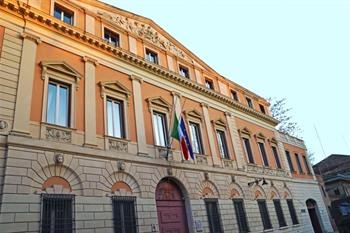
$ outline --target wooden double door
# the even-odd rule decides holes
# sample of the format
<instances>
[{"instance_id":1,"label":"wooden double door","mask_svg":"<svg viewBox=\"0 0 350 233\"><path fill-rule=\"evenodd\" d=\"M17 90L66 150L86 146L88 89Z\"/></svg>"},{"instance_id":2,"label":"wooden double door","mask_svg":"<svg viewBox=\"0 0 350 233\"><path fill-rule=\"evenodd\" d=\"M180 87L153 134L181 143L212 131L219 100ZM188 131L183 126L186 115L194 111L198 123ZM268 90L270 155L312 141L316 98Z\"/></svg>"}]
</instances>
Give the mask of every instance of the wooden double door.
<instances>
[{"instance_id":1,"label":"wooden double door","mask_svg":"<svg viewBox=\"0 0 350 233\"><path fill-rule=\"evenodd\" d=\"M186 212L184 199L180 189L178 187L174 182L170 180L162 181L158 184L156 191L156 202L158 218L159 230L160 233L188 233L188 228Z\"/></svg>"}]
</instances>

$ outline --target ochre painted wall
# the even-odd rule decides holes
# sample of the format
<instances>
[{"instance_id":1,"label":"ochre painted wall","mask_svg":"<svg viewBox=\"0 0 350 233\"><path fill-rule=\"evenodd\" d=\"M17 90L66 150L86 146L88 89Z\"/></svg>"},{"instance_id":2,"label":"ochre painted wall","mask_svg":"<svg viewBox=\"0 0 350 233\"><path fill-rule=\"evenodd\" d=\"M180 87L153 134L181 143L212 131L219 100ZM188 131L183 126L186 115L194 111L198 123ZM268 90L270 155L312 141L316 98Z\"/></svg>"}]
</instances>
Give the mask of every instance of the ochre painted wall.
<instances>
[{"instance_id":1,"label":"ochre painted wall","mask_svg":"<svg viewBox=\"0 0 350 233\"><path fill-rule=\"evenodd\" d=\"M0 55L1 57L1 53L3 44L4 36L5 28L2 26L0 26Z\"/></svg>"},{"instance_id":2,"label":"ochre painted wall","mask_svg":"<svg viewBox=\"0 0 350 233\"><path fill-rule=\"evenodd\" d=\"M312 179L312 175L308 174L307 173L307 169L304 163L303 158L306 154L306 151L303 149L296 146L291 145L286 143L283 143L285 150L289 151L291 159L294 169L293 177L301 178ZM302 174L300 174L298 166L295 155L296 153L300 156L299 157L301 163L302 169L304 173ZM312 169L311 167L310 169Z\"/></svg>"}]
</instances>

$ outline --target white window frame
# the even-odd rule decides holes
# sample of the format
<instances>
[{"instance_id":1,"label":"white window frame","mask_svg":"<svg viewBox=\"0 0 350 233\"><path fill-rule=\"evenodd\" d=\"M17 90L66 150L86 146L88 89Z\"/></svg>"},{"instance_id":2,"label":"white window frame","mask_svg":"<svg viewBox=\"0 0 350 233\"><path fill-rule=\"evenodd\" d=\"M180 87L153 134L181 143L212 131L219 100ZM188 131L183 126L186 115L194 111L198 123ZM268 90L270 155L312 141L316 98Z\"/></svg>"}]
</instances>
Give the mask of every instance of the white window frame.
<instances>
[{"instance_id":1,"label":"white window frame","mask_svg":"<svg viewBox=\"0 0 350 233\"><path fill-rule=\"evenodd\" d=\"M158 53L152 49L151 49L147 47L145 47L144 51L145 59L150 62L154 64L160 65L158 64L160 64L160 60L159 53ZM147 56L147 51L148 51L156 55L156 61L154 62L150 60L148 54Z\"/></svg>"},{"instance_id":2,"label":"white window frame","mask_svg":"<svg viewBox=\"0 0 350 233\"><path fill-rule=\"evenodd\" d=\"M227 126L225 121L221 119L217 119L219 120L212 121L215 132L215 136L217 144L219 154L221 159L226 160L233 160L233 154L230 150L229 144L228 140ZM225 139L226 143L227 151L228 155L226 156L229 158L223 157L223 156L220 151L220 147L218 137L218 130L222 131L224 134ZM231 140L229 140L229 141L233 141Z\"/></svg>"},{"instance_id":3,"label":"white window frame","mask_svg":"<svg viewBox=\"0 0 350 233\"><path fill-rule=\"evenodd\" d=\"M203 141L202 139L202 135L201 124L198 122L191 120L189 120L188 123L188 125L190 133L190 137L192 145L192 148L194 148L193 145L193 141L194 141L191 129L191 124L196 125L197 128L198 126L198 138L195 139L200 141L196 142L198 143L198 147L199 151L198 152L192 151L197 154L203 155L205 154L204 149Z\"/></svg>"},{"instance_id":4,"label":"white window frame","mask_svg":"<svg viewBox=\"0 0 350 233\"><path fill-rule=\"evenodd\" d=\"M65 4L61 2L59 2L55 0L51 0L51 14L54 18L61 21L65 23L62 19L57 19L58 18L54 17L55 5L59 5L57 6L65 8L73 13L73 20L72 24L68 24L66 23L67 25L76 26L77 11L74 9L71 8L73 7L68 6Z\"/></svg>"},{"instance_id":5,"label":"white window frame","mask_svg":"<svg viewBox=\"0 0 350 233\"><path fill-rule=\"evenodd\" d=\"M189 67L181 64L179 64L178 67L178 71L180 76L185 77L183 78L191 79L191 76ZM187 77L184 75L182 75L181 70L181 68L187 69L188 73L188 77Z\"/></svg>"},{"instance_id":6,"label":"white window frame","mask_svg":"<svg viewBox=\"0 0 350 233\"><path fill-rule=\"evenodd\" d=\"M266 148L265 141L263 139L259 138L257 140L257 144L260 156L261 156L262 164L262 166L267 167L271 167L270 160L269 162L268 154ZM259 143L261 143L263 145L265 152L268 165L265 164L262 151L261 150Z\"/></svg>"},{"instance_id":7,"label":"white window frame","mask_svg":"<svg viewBox=\"0 0 350 233\"><path fill-rule=\"evenodd\" d=\"M56 112L54 122L48 122L48 112L47 112L45 121L46 123L56 125L62 127L67 127L67 129L70 125L70 121L71 121L70 117L71 117L69 113L70 113L70 109L71 101L70 97L71 95L71 85L54 80L56 79L49 78L48 85L47 95L49 95L49 93L50 87L49 89L50 84L54 84L56 87L56 91L55 114ZM67 121L67 125L60 125L59 122L59 116L62 110L58 107L60 107L60 91L62 87L66 87L68 91L67 106L67 115L65 116ZM47 105L48 105L48 101L47 100ZM48 106L47 106L46 107L48 110Z\"/></svg>"},{"instance_id":8,"label":"white window frame","mask_svg":"<svg viewBox=\"0 0 350 233\"><path fill-rule=\"evenodd\" d=\"M252 147L251 138L251 132L248 128L244 128L240 130L239 131L241 137L241 141L243 145L244 151L246 156L247 164L257 165L256 162L255 158L254 160L254 155ZM247 139L249 141L250 147L252 154L253 162L252 164L249 160L249 157L247 149L243 139Z\"/></svg>"},{"instance_id":9,"label":"white window frame","mask_svg":"<svg viewBox=\"0 0 350 233\"><path fill-rule=\"evenodd\" d=\"M110 28L111 27L105 26L103 23L102 25L102 33L101 38L102 36L103 40L107 42L108 44L113 45L113 43L109 40L105 39L105 31L106 29L110 31L118 36L118 44L117 44L113 46L121 48L121 37L120 33L116 32L117 31Z\"/></svg>"}]
</instances>

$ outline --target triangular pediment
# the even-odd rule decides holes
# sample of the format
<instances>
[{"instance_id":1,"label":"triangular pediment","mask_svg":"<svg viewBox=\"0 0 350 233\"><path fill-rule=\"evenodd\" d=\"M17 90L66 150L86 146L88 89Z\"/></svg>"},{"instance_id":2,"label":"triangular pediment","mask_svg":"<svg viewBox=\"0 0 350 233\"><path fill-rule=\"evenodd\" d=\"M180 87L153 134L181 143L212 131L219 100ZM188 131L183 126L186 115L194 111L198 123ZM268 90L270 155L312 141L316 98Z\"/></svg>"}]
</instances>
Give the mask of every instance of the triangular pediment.
<instances>
[{"instance_id":1,"label":"triangular pediment","mask_svg":"<svg viewBox=\"0 0 350 233\"><path fill-rule=\"evenodd\" d=\"M80 78L83 76L71 66L67 63L63 61L43 61L40 63L43 68L43 69L50 70L63 74L77 78L81 79Z\"/></svg>"},{"instance_id":2,"label":"triangular pediment","mask_svg":"<svg viewBox=\"0 0 350 233\"><path fill-rule=\"evenodd\" d=\"M194 110L185 111L185 115L189 117L200 119L202 119L202 114L198 111L196 109L192 109Z\"/></svg>"},{"instance_id":3,"label":"triangular pediment","mask_svg":"<svg viewBox=\"0 0 350 233\"><path fill-rule=\"evenodd\" d=\"M241 133L249 135L251 135L251 131L246 127L243 128L239 130L240 132Z\"/></svg>"},{"instance_id":4,"label":"triangular pediment","mask_svg":"<svg viewBox=\"0 0 350 233\"><path fill-rule=\"evenodd\" d=\"M266 137L263 133L259 132L260 133L256 134L257 137L264 140L266 139Z\"/></svg>"},{"instance_id":5,"label":"triangular pediment","mask_svg":"<svg viewBox=\"0 0 350 233\"><path fill-rule=\"evenodd\" d=\"M220 119L214 120L212 121L214 125L221 126L222 127L226 127L226 120L225 122L222 118L218 118Z\"/></svg>"},{"instance_id":6,"label":"triangular pediment","mask_svg":"<svg viewBox=\"0 0 350 233\"><path fill-rule=\"evenodd\" d=\"M116 80L112 81L107 81L101 82L99 83L104 92L105 91L110 91L120 93L125 95L126 96L130 96L131 94L131 92L123 85L118 81Z\"/></svg>"},{"instance_id":7,"label":"triangular pediment","mask_svg":"<svg viewBox=\"0 0 350 233\"><path fill-rule=\"evenodd\" d=\"M151 107L154 106L160 107L163 108L167 108L165 109L170 110L171 105L163 98L160 96L156 97L151 97L147 99L147 101Z\"/></svg>"}]
</instances>

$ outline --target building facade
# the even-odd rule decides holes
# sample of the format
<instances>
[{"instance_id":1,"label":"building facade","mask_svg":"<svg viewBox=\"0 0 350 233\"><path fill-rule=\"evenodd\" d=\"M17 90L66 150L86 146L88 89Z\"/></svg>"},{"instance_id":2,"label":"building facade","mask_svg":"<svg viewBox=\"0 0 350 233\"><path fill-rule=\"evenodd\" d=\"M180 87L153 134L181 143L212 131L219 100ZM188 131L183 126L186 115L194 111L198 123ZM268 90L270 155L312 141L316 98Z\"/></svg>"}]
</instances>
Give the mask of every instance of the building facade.
<instances>
[{"instance_id":1,"label":"building facade","mask_svg":"<svg viewBox=\"0 0 350 233\"><path fill-rule=\"evenodd\" d=\"M316 232L333 232L314 174L307 160L307 153L303 141L275 131L277 121L270 116L267 100L221 76L151 20L95 0L42 0L24 1L0 0L0 199L0 232L161 232L212 232L312 232L315 215L320 227ZM179 143L168 138L175 108L180 108L196 156L196 160L183 160ZM309 214L307 201L315 202L315 214Z\"/></svg>"},{"instance_id":2,"label":"building facade","mask_svg":"<svg viewBox=\"0 0 350 233\"><path fill-rule=\"evenodd\" d=\"M333 227L337 229L341 233L350 232L350 155L333 154L313 166L314 171L319 184L322 191L324 202L326 204Z\"/></svg>"}]
</instances>

